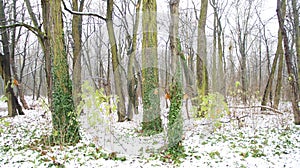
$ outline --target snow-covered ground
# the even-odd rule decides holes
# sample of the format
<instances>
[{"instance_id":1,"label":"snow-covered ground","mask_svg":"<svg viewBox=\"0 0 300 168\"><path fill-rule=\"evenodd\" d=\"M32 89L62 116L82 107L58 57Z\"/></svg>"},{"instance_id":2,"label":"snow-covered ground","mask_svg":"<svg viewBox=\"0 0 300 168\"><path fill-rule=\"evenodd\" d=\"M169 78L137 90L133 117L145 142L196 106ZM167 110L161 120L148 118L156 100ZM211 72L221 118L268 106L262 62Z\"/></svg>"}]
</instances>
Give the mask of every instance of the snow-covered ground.
<instances>
[{"instance_id":1,"label":"snow-covered ground","mask_svg":"<svg viewBox=\"0 0 300 168\"><path fill-rule=\"evenodd\" d=\"M234 120L229 121L229 116L223 119L224 122L221 127L215 130L211 124L205 119L199 120L184 118L184 139L182 143L185 149L185 158L181 158L181 164L174 165L174 163L161 161L168 156L158 153L166 144L166 133L164 132L158 135L147 137L142 137L139 131L142 113L134 117L133 121L119 123L115 121L115 115L109 116L105 119L100 121L96 126L91 127L88 118L89 114L88 112L81 116L82 129L81 127L82 141L75 146L57 146L53 147L40 143L41 137L51 132L51 118L49 113L44 113L46 109L41 102L34 102L28 99L29 103L36 105L34 110L25 110L26 115L0 119L0 167L52 167L63 165L67 167L175 167L273 167L299 167L300 163L300 126L293 126L293 116L291 113L291 108L288 103L284 103L279 110L285 113L282 115L271 112L267 113L262 113L257 109L231 109L232 114L243 117L240 121ZM6 105L3 101L0 105L0 116L7 116ZM164 116L167 114L164 109L162 117L165 124Z\"/></svg>"}]
</instances>

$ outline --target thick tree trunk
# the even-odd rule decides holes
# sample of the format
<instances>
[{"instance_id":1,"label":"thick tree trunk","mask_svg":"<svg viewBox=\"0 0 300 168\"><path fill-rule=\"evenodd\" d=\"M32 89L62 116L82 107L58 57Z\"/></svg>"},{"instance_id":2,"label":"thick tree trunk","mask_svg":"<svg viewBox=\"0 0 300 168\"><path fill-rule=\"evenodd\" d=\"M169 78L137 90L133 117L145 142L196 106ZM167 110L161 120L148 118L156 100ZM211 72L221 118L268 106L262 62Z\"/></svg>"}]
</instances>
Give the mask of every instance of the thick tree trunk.
<instances>
[{"instance_id":1,"label":"thick tree trunk","mask_svg":"<svg viewBox=\"0 0 300 168\"><path fill-rule=\"evenodd\" d=\"M160 107L159 84L158 69L157 38L157 21L156 17L157 13L157 9L156 0L143 0L143 16L142 27L143 31L142 52L142 90L143 112L143 117L142 128L145 134L150 134L157 133L162 131L162 121L160 117Z\"/></svg>"},{"instance_id":2,"label":"thick tree trunk","mask_svg":"<svg viewBox=\"0 0 300 168\"><path fill-rule=\"evenodd\" d=\"M285 56L288 72L288 80L291 86L292 98L292 104L294 115L294 122L296 125L300 125L300 119L299 98L299 86L297 78L298 78L297 70L293 67L293 60L291 52L289 46L289 42L287 34L284 23L284 19L283 15L281 11L281 8L283 4L281 1L282 0L277 0L277 13L279 24L279 25L283 39L285 52Z\"/></svg>"},{"instance_id":3,"label":"thick tree trunk","mask_svg":"<svg viewBox=\"0 0 300 168\"><path fill-rule=\"evenodd\" d=\"M112 61L114 76L115 87L116 93L119 99L118 106L118 121L121 122L125 121L126 111L125 104L125 100L124 96L122 92L122 80L120 70L119 60L117 48L116 40L114 32L114 28L112 19L113 9L113 4L114 4L113 0L107 0L107 14L106 21L107 29L109 36L110 48L111 46Z\"/></svg>"},{"instance_id":4,"label":"thick tree trunk","mask_svg":"<svg viewBox=\"0 0 300 168\"><path fill-rule=\"evenodd\" d=\"M44 17L48 17L49 22L45 23L47 28L49 28L47 32L47 37L49 40L50 44L49 46L45 45L45 48L50 50L53 61L53 80L52 117L52 123L53 127L51 139L55 144L72 144L76 143L81 139L79 133L79 128L78 115L75 110L72 95L72 83L70 79L69 73L69 69L65 47L64 41L63 28L62 12L61 5L61 0L51 0L53 1L42 0L43 7L50 10L43 9L43 16ZM50 13L44 13L45 11Z\"/></svg>"}]
</instances>

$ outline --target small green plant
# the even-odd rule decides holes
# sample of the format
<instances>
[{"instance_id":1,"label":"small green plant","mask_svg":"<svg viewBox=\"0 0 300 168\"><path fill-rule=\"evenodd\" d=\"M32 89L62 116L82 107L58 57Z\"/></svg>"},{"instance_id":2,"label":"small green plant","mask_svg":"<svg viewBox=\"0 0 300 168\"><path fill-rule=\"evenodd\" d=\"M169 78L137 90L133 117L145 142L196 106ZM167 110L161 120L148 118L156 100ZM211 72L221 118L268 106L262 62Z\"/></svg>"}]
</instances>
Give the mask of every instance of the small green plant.
<instances>
[{"instance_id":1,"label":"small green plant","mask_svg":"<svg viewBox=\"0 0 300 168\"><path fill-rule=\"evenodd\" d=\"M204 118L212 120L213 122L214 127L217 128L221 127L222 124L220 120L221 118L230 113L229 110L227 103L226 104L224 96L218 93L209 93L209 94L200 98L200 104L198 110L195 110L197 111L193 113L195 118Z\"/></svg>"},{"instance_id":2,"label":"small green plant","mask_svg":"<svg viewBox=\"0 0 300 168\"><path fill-rule=\"evenodd\" d=\"M0 135L4 132L4 128L7 127L11 126L10 125L10 122L9 122L2 118L0 118Z\"/></svg>"},{"instance_id":3,"label":"small green plant","mask_svg":"<svg viewBox=\"0 0 300 168\"><path fill-rule=\"evenodd\" d=\"M187 156L186 152L185 154L185 149L183 145L180 142L179 145L171 147L165 150L158 154L154 154L151 156L155 159L158 159L164 162L168 163L172 163L176 165L178 165L182 163L182 159L185 159Z\"/></svg>"},{"instance_id":4,"label":"small green plant","mask_svg":"<svg viewBox=\"0 0 300 168\"><path fill-rule=\"evenodd\" d=\"M2 118L0 118L0 136L2 132L3 134L4 130L5 127L9 127L10 124L11 123ZM0 97L0 102L4 102L7 101L7 97L3 95Z\"/></svg>"},{"instance_id":5,"label":"small green plant","mask_svg":"<svg viewBox=\"0 0 300 168\"><path fill-rule=\"evenodd\" d=\"M256 146L255 146L251 148L251 153L253 158L254 156L254 158L266 156L260 148Z\"/></svg>"},{"instance_id":6,"label":"small green plant","mask_svg":"<svg viewBox=\"0 0 300 168\"><path fill-rule=\"evenodd\" d=\"M6 96L5 95L1 95L3 96L0 96L0 102L4 102L8 100Z\"/></svg>"},{"instance_id":7,"label":"small green plant","mask_svg":"<svg viewBox=\"0 0 300 168\"><path fill-rule=\"evenodd\" d=\"M111 117L110 120L104 120L104 117L110 117L110 112L116 111L117 107L115 104L111 104L110 102L111 96L106 96L103 89L96 90L88 83L90 82L85 81L82 86L83 92L82 96L81 94L82 100L76 111L80 114L84 109L87 113L88 123L91 127L95 127L97 124L105 122L109 122L113 119Z\"/></svg>"},{"instance_id":8,"label":"small green plant","mask_svg":"<svg viewBox=\"0 0 300 168\"><path fill-rule=\"evenodd\" d=\"M211 151L213 152L209 152L208 154L212 159L216 159L216 155L218 158L221 158L219 151Z\"/></svg>"}]
</instances>

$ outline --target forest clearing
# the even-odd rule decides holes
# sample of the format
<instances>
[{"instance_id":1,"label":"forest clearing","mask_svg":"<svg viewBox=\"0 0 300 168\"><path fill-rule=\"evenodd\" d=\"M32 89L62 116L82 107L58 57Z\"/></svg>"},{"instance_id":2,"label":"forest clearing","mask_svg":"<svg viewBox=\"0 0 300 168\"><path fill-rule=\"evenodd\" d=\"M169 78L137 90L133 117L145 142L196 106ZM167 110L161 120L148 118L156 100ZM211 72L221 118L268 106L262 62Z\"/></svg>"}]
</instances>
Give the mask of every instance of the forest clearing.
<instances>
[{"instance_id":1,"label":"forest clearing","mask_svg":"<svg viewBox=\"0 0 300 168\"><path fill-rule=\"evenodd\" d=\"M0 167L243 167L299 167L300 162L300 2L296 0L116 0L0 0Z\"/></svg>"}]
</instances>

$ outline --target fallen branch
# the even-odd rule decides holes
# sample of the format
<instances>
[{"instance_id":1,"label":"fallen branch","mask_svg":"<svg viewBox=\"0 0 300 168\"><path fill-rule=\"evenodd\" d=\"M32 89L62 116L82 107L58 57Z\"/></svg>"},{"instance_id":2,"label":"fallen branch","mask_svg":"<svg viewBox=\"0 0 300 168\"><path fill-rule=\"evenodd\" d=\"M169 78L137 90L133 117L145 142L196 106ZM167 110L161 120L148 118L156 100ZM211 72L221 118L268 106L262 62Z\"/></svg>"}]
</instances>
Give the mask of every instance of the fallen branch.
<instances>
[{"instance_id":1,"label":"fallen branch","mask_svg":"<svg viewBox=\"0 0 300 168\"><path fill-rule=\"evenodd\" d=\"M254 105L256 106L229 106L228 108L242 109L255 108L264 108L274 112L274 113L281 114L281 115L284 114L284 113L278 110L268 106Z\"/></svg>"}]
</instances>

